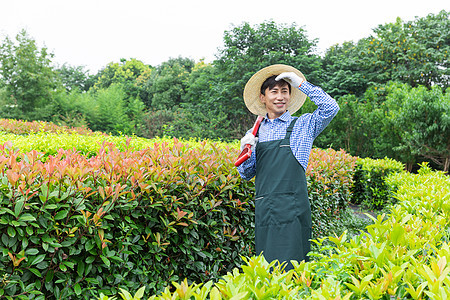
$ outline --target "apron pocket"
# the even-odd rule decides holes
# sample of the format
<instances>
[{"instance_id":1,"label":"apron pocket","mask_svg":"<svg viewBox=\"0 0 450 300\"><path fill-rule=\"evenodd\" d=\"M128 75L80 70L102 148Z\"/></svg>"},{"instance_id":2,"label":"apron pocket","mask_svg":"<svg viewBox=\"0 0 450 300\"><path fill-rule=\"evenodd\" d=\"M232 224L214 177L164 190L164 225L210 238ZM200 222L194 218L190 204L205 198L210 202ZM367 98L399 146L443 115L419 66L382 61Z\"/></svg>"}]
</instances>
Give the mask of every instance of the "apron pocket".
<instances>
[{"instance_id":1,"label":"apron pocket","mask_svg":"<svg viewBox=\"0 0 450 300\"><path fill-rule=\"evenodd\" d=\"M255 198L255 221L257 226L265 226L285 224L290 223L298 219L302 220L303 218L310 219L310 207L308 199L301 199L298 194L292 193L274 193L272 194L259 196Z\"/></svg>"}]
</instances>

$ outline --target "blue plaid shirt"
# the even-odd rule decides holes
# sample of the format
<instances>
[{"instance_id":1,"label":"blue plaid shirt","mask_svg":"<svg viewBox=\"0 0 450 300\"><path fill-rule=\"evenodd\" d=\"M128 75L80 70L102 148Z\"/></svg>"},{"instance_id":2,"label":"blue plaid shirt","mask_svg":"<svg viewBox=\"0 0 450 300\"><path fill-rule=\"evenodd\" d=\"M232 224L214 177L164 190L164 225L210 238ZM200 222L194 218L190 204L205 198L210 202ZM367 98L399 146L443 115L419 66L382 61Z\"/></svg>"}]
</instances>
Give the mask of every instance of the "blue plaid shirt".
<instances>
[{"instance_id":1,"label":"blue plaid shirt","mask_svg":"<svg viewBox=\"0 0 450 300\"><path fill-rule=\"evenodd\" d=\"M290 147L295 157L306 171L308 164L310 154L314 140L331 121L340 109L336 101L319 87L307 82L303 82L299 89L309 97L318 107L313 113L306 113L299 117L293 129L290 140ZM271 121L266 117L261 123L258 134L259 142L263 142L284 139L286 131L290 123L294 118L290 114L288 110L281 116ZM253 151L250 158L243 163L238 167L238 171L243 179L248 180L252 179L256 174L256 151Z\"/></svg>"}]
</instances>

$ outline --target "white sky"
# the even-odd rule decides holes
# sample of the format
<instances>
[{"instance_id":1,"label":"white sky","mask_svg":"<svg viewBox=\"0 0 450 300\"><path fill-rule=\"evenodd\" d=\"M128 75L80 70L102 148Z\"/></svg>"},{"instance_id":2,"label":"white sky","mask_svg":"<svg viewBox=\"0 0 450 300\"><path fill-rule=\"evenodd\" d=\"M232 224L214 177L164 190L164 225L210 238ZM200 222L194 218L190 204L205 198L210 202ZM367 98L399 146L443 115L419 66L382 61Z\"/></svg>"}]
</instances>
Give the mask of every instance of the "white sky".
<instances>
[{"instance_id":1,"label":"white sky","mask_svg":"<svg viewBox=\"0 0 450 300\"><path fill-rule=\"evenodd\" d=\"M294 22L305 29L310 39L319 38L319 50L323 52L332 45L351 40L356 41L371 34L373 29L380 24L395 22L397 16L406 21L444 10L450 11L450 0L369 0L315 0L303 1L297 0L273 1L261 0L227 0L223 1L201 0L131 0L125 1L107 0L0 0L0 41L7 36L13 39L22 28L26 29L29 35L37 41L39 47L46 47L55 54L53 61L60 64L67 63L74 66L84 66L93 74L111 62L117 62L122 58L135 58L154 66L168 60L179 56L192 58L197 61L203 58L208 62L213 60L218 48L223 46L223 33L245 21L253 25L272 20L278 23L290 24Z\"/></svg>"}]
</instances>

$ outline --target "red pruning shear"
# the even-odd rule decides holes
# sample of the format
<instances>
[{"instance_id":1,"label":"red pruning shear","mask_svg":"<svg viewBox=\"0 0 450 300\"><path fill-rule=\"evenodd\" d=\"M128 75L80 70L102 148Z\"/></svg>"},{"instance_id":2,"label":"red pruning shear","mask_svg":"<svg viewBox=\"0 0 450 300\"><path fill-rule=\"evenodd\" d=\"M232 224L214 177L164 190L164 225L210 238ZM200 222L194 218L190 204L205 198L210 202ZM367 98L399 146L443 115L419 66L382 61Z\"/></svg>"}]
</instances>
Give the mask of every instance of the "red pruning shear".
<instances>
[{"instance_id":1,"label":"red pruning shear","mask_svg":"<svg viewBox=\"0 0 450 300\"><path fill-rule=\"evenodd\" d=\"M236 167L240 165L246 160L251 157L251 153L252 153L250 144L246 144L243 149L235 163L235 165ZM257 134L260 124L264 118L263 116L258 116L258 117L255 122L251 132L254 137Z\"/></svg>"}]
</instances>

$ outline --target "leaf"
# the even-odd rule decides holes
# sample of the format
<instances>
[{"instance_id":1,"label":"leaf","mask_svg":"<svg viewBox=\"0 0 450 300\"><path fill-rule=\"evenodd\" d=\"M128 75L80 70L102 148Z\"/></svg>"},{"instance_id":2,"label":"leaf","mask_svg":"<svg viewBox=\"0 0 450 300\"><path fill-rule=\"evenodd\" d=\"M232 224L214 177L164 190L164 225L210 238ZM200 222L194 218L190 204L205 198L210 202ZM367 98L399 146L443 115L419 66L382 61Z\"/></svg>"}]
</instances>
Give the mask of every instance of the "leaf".
<instances>
[{"instance_id":1,"label":"leaf","mask_svg":"<svg viewBox=\"0 0 450 300\"><path fill-rule=\"evenodd\" d=\"M24 222L31 221L36 221L36 218L32 215L28 213L24 213L26 214L22 214L18 220L20 223L20 221Z\"/></svg>"},{"instance_id":2,"label":"leaf","mask_svg":"<svg viewBox=\"0 0 450 300\"><path fill-rule=\"evenodd\" d=\"M80 295L82 291L79 283L76 283L74 287L74 290L76 295Z\"/></svg>"},{"instance_id":3,"label":"leaf","mask_svg":"<svg viewBox=\"0 0 450 300\"><path fill-rule=\"evenodd\" d=\"M43 261L44 260L46 255L44 254L43 254L36 256L36 257L30 265L35 265Z\"/></svg>"},{"instance_id":4,"label":"leaf","mask_svg":"<svg viewBox=\"0 0 450 300\"><path fill-rule=\"evenodd\" d=\"M248 292L241 292L243 293L239 293L230 298L230 300L235 300L246 299L247 297Z\"/></svg>"},{"instance_id":5,"label":"leaf","mask_svg":"<svg viewBox=\"0 0 450 300\"><path fill-rule=\"evenodd\" d=\"M181 219L183 217L188 213L183 211L182 211L178 208L180 207L177 207L177 213L178 217L177 215L177 220Z\"/></svg>"},{"instance_id":6,"label":"leaf","mask_svg":"<svg viewBox=\"0 0 450 300\"><path fill-rule=\"evenodd\" d=\"M34 268L29 268L29 271L36 275L37 277L41 278L42 276L43 275L39 272L40 271Z\"/></svg>"},{"instance_id":7,"label":"leaf","mask_svg":"<svg viewBox=\"0 0 450 300\"><path fill-rule=\"evenodd\" d=\"M45 206L46 209L51 210L58 208L59 207L55 204L49 204Z\"/></svg>"},{"instance_id":8,"label":"leaf","mask_svg":"<svg viewBox=\"0 0 450 300\"><path fill-rule=\"evenodd\" d=\"M91 240L87 240L87 242L85 244L85 249L86 251L90 251L95 245L93 241Z\"/></svg>"},{"instance_id":9,"label":"leaf","mask_svg":"<svg viewBox=\"0 0 450 300\"><path fill-rule=\"evenodd\" d=\"M54 276L54 271L51 269L50 268L47 272L46 276L45 277L45 282L47 283L52 281Z\"/></svg>"},{"instance_id":10,"label":"leaf","mask_svg":"<svg viewBox=\"0 0 450 300\"><path fill-rule=\"evenodd\" d=\"M77 263L77 272L80 277L82 277L84 273L85 269L85 263L81 261Z\"/></svg>"},{"instance_id":11,"label":"leaf","mask_svg":"<svg viewBox=\"0 0 450 300\"><path fill-rule=\"evenodd\" d=\"M8 235L4 234L3 234L1 238L1 240L4 245L8 245L9 241L9 239Z\"/></svg>"},{"instance_id":12,"label":"leaf","mask_svg":"<svg viewBox=\"0 0 450 300\"><path fill-rule=\"evenodd\" d=\"M106 257L102 255L100 255L100 257L102 260L107 266L108 267L110 267L110 263L111 264L109 259Z\"/></svg>"},{"instance_id":13,"label":"leaf","mask_svg":"<svg viewBox=\"0 0 450 300\"><path fill-rule=\"evenodd\" d=\"M132 300L133 298L131 294L127 291L121 288L119 288L121 292L118 293L122 296L122 298L125 300Z\"/></svg>"},{"instance_id":14,"label":"leaf","mask_svg":"<svg viewBox=\"0 0 450 300\"><path fill-rule=\"evenodd\" d=\"M68 210L61 210L63 211L59 211L55 216L55 220L60 220L66 217L68 213Z\"/></svg>"},{"instance_id":15,"label":"leaf","mask_svg":"<svg viewBox=\"0 0 450 300\"><path fill-rule=\"evenodd\" d=\"M9 227L8 226L7 231L8 235L12 238L15 237L16 233L17 232L13 229L15 228Z\"/></svg>"},{"instance_id":16,"label":"leaf","mask_svg":"<svg viewBox=\"0 0 450 300\"><path fill-rule=\"evenodd\" d=\"M403 226L402 226L395 224L391 234L391 239L394 245L398 245L402 238L405 233L405 228L404 230Z\"/></svg>"},{"instance_id":17,"label":"leaf","mask_svg":"<svg viewBox=\"0 0 450 300\"><path fill-rule=\"evenodd\" d=\"M210 299L213 300L220 300L222 299L221 295L219 291L216 287L213 287L210 292Z\"/></svg>"},{"instance_id":18,"label":"leaf","mask_svg":"<svg viewBox=\"0 0 450 300\"><path fill-rule=\"evenodd\" d=\"M137 299L141 299L144 295L145 290L145 286L144 286L140 288L135 294L134 298Z\"/></svg>"},{"instance_id":19,"label":"leaf","mask_svg":"<svg viewBox=\"0 0 450 300\"><path fill-rule=\"evenodd\" d=\"M25 199L21 198L16 202L14 210L14 215L17 219L18 217L22 211L24 204L24 200Z\"/></svg>"},{"instance_id":20,"label":"leaf","mask_svg":"<svg viewBox=\"0 0 450 300\"><path fill-rule=\"evenodd\" d=\"M13 216L15 216L14 212L12 212L12 210L8 208L4 207L2 207L2 209L0 211L0 215L6 213L6 212L12 215Z\"/></svg>"},{"instance_id":21,"label":"leaf","mask_svg":"<svg viewBox=\"0 0 450 300\"><path fill-rule=\"evenodd\" d=\"M63 264L60 264L59 267L61 271L66 272L67 271L67 267Z\"/></svg>"},{"instance_id":22,"label":"leaf","mask_svg":"<svg viewBox=\"0 0 450 300\"><path fill-rule=\"evenodd\" d=\"M25 253L27 255L35 255L39 253L39 250L35 248L30 248L26 250Z\"/></svg>"}]
</instances>

